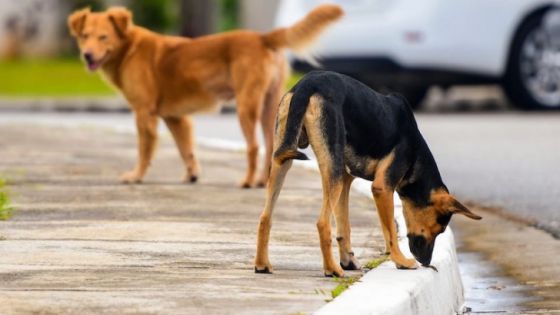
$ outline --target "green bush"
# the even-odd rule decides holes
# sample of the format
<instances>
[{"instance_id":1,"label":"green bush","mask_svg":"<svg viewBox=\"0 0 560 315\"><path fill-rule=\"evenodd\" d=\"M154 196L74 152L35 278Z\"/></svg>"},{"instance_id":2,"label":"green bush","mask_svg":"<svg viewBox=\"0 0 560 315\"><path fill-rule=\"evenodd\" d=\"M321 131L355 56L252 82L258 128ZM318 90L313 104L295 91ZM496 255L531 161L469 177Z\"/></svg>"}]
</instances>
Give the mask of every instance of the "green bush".
<instances>
[{"instance_id":1,"label":"green bush","mask_svg":"<svg viewBox=\"0 0 560 315\"><path fill-rule=\"evenodd\" d=\"M239 28L239 5L238 0L221 0L220 6L220 10L219 31L226 31L235 29Z\"/></svg>"},{"instance_id":2,"label":"green bush","mask_svg":"<svg viewBox=\"0 0 560 315\"><path fill-rule=\"evenodd\" d=\"M176 19L172 16L173 6L177 2L170 0L136 0L128 2L129 9L133 12L135 25L136 24L157 32L167 32L176 26Z\"/></svg>"}]
</instances>

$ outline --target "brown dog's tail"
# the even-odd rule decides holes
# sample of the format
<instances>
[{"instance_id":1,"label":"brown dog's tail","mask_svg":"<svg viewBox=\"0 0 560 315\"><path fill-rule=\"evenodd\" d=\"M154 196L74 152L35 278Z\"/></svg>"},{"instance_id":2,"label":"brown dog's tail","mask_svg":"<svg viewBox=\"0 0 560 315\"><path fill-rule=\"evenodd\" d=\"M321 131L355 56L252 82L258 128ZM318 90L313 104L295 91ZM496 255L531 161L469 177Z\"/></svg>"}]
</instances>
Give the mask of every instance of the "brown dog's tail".
<instances>
[{"instance_id":1,"label":"brown dog's tail","mask_svg":"<svg viewBox=\"0 0 560 315\"><path fill-rule=\"evenodd\" d=\"M263 34L263 39L267 46L273 49L289 48L297 51L302 50L311 44L324 31L326 27L340 19L344 13L339 6L331 4L324 4L315 8L300 21L291 27L276 29L269 33Z\"/></svg>"}]
</instances>

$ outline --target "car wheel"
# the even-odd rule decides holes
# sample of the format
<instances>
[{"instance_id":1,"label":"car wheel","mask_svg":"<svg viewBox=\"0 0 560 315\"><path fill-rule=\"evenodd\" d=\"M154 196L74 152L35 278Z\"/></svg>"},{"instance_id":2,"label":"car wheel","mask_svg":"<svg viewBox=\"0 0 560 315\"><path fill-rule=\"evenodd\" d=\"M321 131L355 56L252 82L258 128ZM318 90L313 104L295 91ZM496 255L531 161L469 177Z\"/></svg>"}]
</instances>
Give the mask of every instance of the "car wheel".
<instances>
[{"instance_id":1,"label":"car wheel","mask_svg":"<svg viewBox=\"0 0 560 315\"><path fill-rule=\"evenodd\" d=\"M527 109L560 109L560 47L545 27L543 21L546 14L541 14L530 19L520 28L514 40L511 51L506 74L504 78L504 89L513 104L520 108Z\"/></svg>"}]
</instances>

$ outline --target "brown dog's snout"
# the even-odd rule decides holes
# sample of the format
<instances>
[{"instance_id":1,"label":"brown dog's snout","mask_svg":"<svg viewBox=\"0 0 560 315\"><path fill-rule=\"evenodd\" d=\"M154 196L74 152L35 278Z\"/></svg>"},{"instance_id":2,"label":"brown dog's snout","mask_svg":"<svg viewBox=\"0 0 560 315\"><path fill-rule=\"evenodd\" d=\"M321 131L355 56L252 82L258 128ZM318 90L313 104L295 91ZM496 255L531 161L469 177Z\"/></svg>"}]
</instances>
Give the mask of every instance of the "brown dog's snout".
<instances>
[{"instance_id":1,"label":"brown dog's snout","mask_svg":"<svg viewBox=\"0 0 560 315\"><path fill-rule=\"evenodd\" d=\"M93 63L94 61L93 54L89 52L87 52L83 54L84 59L89 63Z\"/></svg>"}]
</instances>

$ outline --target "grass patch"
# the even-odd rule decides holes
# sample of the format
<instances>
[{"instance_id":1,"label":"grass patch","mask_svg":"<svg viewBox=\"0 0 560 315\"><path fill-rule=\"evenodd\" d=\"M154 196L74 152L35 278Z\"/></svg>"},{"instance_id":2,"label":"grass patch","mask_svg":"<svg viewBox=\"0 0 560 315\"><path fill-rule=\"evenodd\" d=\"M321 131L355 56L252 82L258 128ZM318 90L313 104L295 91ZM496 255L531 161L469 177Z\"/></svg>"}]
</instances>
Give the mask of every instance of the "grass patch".
<instances>
[{"instance_id":1,"label":"grass patch","mask_svg":"<svg viewBox=\"0 0 560 315\"><path fill-rule=\"evenodd\" d=\"M7 220L11 218L13 214L13 208L11 205L11 201L8 192L5 187L5 180L1 179L0 180L0 220Z\"/></svg>"},{"instance_id":2,"label":"grass patch","mask_svg":"<svg viewBox=\"0 0 560 315\"><path fill-rule=\"evenodd\" d=\"M295 72L288 78L288 79L286 83L286 90L288 90L292 88L304 75L303 73Z\"/></svg>"},{"instance_id":3,"label":"grass patch","mask_svg":"<svg viewBox=\"0 0 560 315\"><path fill-rule=\"evenodd\" d=\"M353 277L349 277L341 278L335 277L334 280L339 284L332 290L331 291L331 295L333 299L337 297L350 287L353 284L358 281L359 281L360 276L357 276Z\"/></svg>"},{"instance_id":4,"label":"grass patch","mask_svg":"<svg viewBox=\"0 0 560 315\"><path fill-rule=\"evenodd\" d=\"M389 259L389 256L387 255L383 255L378 258L374 259L370 261L364 265L364 268L369 269L374 269L378 267L381 264Z\"/></svg>"},{"instance_id":5,"label":"grass patch","mask_svg":"<svg viewBox=\"0 0 560 315\"><path fill-rule=\"evenodd\" d=\"M57 97L80 96L105 96L115 95L115 91L111 88L96 74L87 72L82 62L77 57L73 59L25 59L14 61L0 61L0 96L7 97Z\"/></svg>"},{"instance_id":6,"label":"grass patch","mask_svg":"<svg viewBox=\"0 0 560 315\"><path fill-rule=\"evenodd\" d=\"M102 80L98 74L87 72L82 62L77 58L39 59L25 59L14 61L0 61L0 97L61 97L84 96L109 96L117 94L107 83ZM286 84L287 89L292 88L304 75L296 72L291 75Z\"/></svg>"}]
</instances>

